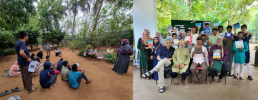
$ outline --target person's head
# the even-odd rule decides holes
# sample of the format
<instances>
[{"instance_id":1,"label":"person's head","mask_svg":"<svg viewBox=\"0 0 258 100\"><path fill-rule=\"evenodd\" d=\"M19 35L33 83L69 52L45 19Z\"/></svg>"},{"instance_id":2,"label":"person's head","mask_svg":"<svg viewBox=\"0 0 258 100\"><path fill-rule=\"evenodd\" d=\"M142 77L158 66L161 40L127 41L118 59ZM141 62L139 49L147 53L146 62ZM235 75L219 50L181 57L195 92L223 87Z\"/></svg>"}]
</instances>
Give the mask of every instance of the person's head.
<instances>
[{"instance_id":1,"label":"person's head","mask_svg":"<svg viewBox=\"0 0 258 100\"><path fill-rule=\"evenodd\" d=\"M60 58L60 61L63 61L63 58Z\"/></svg>"},{"instance_id":2,"label":"person's head","mask_svg":"<svg viewBox=\"0 0 258 100\"><path fill-rule=\"evenodd\" d=\"M206 23L205 26L206 28L210 27L209 23Z\"/></svg>"},{"instance_id":3,"label":"person's head","mask_svg":"<svg viewBox=\"0 0 258 100\"><path fill-rule=\"evenodd\" d=\"M161 36L160 32L157 32L156 35L157 37L161 37Z\"/></svg>"},{"instance_id":4,"label":"person's head","mask_svg":"<svg viewBox=\"0 0 258 100\"><path fill-rule=\"evenodd\" d=\"M202 45L202 38L197 38L197 45L200 46Z\"/></svg>"},{"instance_id":5,"label":"person's head","mask_svg":"<svg viewBox=\"0 0 258 100\"><path fill-rule=\"evenodd\" d=\"M187 36L191 36L191 30L189 29L186 30Z\"/></svg>"},{"instance_id":6,"label":"person's head","mask_svg":"<svg viewBox=\"0 0 258 100\"><path fill-rule=\"evenodd\" d=\"M245 24L244 23L241 27L242 32L245 33L246 33L247 29L247 25Z\"/></svg>"},{"instance_id":7,"label":"person's head","mask_svg":"<svg viewBox=\"0 0 258 100\"><path fill-rule=\"evenodd\" d=\"M240 31L239 33L238 31L238 38L242 40L243 39L243 35L244 33Z\"/></svg>"},{"instance_id":8,"label":"person's head","mask_svg":"<svg viewBox=\"0 0 258 100\"><path fill-rule=\"evenodd\" d=\"M48 41L45 42L48 44Z\"/></svg>"},{"instance_id":9,"label":"person's head","mask_svg":"<svg viewBox=\"0 0 258 100\"><path fill-rule=\"evenodd\" d=\"M206 39L206 35L202 35L201 37L204 42Z\"/></svg>"},{"instance_id":10,"label":"person's head","mask_svg":"<svg viewBox=\"0 0 258 100\"><path fill-rule=\"evenodd\" d=\"M46 58L46 60L50 61L48 60L50 60L50 56L47 55Z\"/></svg>"},{"instance_id":11,"label":"person's head","mask_svg":"<svg viewBox=\"0 0 258 100\"><path fill-rule=\"evenodd\" d=\"M217 39L217 45L220 46L221 46L222 42L223 39L220 37L218 38Z\"/></svg>"},{"instance_id":12,"label":"person's head","mask_svg":"<svg viewBox=\"0 0 258 100\"><path fill-rule=\"evenodd\" d=\"M179 46L180 48L184 48L185 44L185 41L183 39L179 41Z\"/></svg>"},{"instance_id":13,"label":"person's head","mask_svg":"<svg viewBox=\"0 0 258 100\"><path fill-rule=\"evenodd\" d=\"M67 67L68 65L68 61L64 61L63 64L63 66Z\"/></svg>"},{"instance_id":14,"label":"person's head","mask_svg":"<svg viewBox=\"0 0 258 100\"><path fill-rule=\"evenodd\" d=\"M172 36L172 33L168 31L167 36Z\"/></svg>"},{"instance_id":15,"label":"person's head","mask_svg":"<svg viewBox=\"0 0 258 100\"><path fill-rule=\"evenodd\" d=\"M191 29L192 33L196 33L195 32L197 28L196 26L192 26Z\"/></svg>"},{"instance_id":16,"label":"person's head","mask_svg":"<svg viewBox=\"0 0 258 100\"><path fill-rule=\"evenodd\" d=\"M143 32L143 36L145 33L145 35L148 39L150 36L150 31L148 29L144 29Z\"/></svg>"},{"instance_id":17,"label":"person's head","mask_svg":"<svg viewBox=\"0 0 258 100\"><path fill-rule=\"evenodd\" d=\"M173 39L177 39L177 34L175 33L173 33L172 36Z\"/></svg>"},{"instance_id":18,"label":"person's head","mask_svg":"<svg viewBox=\"0 0 258 100\"><path fill-rule=\"evenodd\" d=\"M154 43L158 43L159 41L158 37L154 37Z\"/></svg>"},{"instance_id":19,"label":"person's head","mask_svg":"<svg viewBox=\"0 0 258 100\"><path fill-rule=\"evenodd\" d=\"M213 28L212 30L212 34L215 35L217 34L217 28Z\"/></svg>"},{"instance_id":20,"label":"person's head","mask_svg":"<svg viewBox=\"0 0 258 100\"><path fill-rule=\"evenodd\" d=\"M93 51L95 48L95 46L92 46Z\"/></svg>"},{"instance_id":21,"label":"person's head","mask_svg":"<svg viewBox=\"0 0 258 100\"><path fill-rule=\"evenodd\" d=\"M166 47L170 47L172 44L171 39L166 39L165 43Z\"/></svg>"},{"instance_id":22,"label":"person's head","mask_svg":"<svg viewBox=\"0 0 258 100\"><path fill-rule=\"evenodd\" d=\"M50 69L50 68L52 64L49 62L45 62L44 65L44 69Z\"/></svg>"},{"instance_id":23,"label":"person's head","mask_svg":"<svg viewBox=\"0 0 258 100\"><path fill-rule=\"evenodd\" d=\"M28 35L25 31L21 31L20 33L19 31L19 38L24 40L27 41L28 39Z\"/></svg>"},{"instance_id":24,"label":"person's head","mask_svg":"<svg viewBox=\"0 0 258 100\"><path fill-rule=\"evenodd\" d=\"M59 49L57 48L56 46L55 50Z\"/></svg>"},{"instance_id":25,"label":"person's head","mask_svg":"<svg viewBox=\"0 0 258 100\"><path fill-rule=\"evenodd\" d=\"M221 26L218 26L218 30L220 34L221 33L223 32L223 26L219 25Z\"/></svg>"},{"instance_id":26,"label":"person's head","mask_svg":"<svg viewBox=\"0 0 258 100\"><path fill-rule=\"evenodd\" d=\"M232 30L232 27L233 26L229 25L227 27L227 31L229 34Z\"/></svg>"},{"instance_id":27,"label":"person's head","mask_svg":"<svg viewBox=\"0 0 258 100\"><path fill-rule=\"evenodd\" d=\"M87 47L87 51L88 50L91 48Z\"/></svg>"},{"instance_id":28,"label":"person's head","mask_svg":"<svg viewBox=\"0 0 258 100\"><path fill-rule=\"evenodd\" d=\"M185 39L185 33L181 34L180 34L182 39Z\"/></svg>"},{"instance_id":29,"label":"person's head","mask_svg":"<svg viewBox=\"0 0 258 100\"><path fill-rule=\"evenodd\" d=\"M73 64L72 66L72 70L75 71L77 71L77 64Z\"/></svg>"},{"instance_id":30,"label":"person's head","mask_svg":"<svg viewBox=\"0 0 258 100\"><path fill-rule=\"evenodd\" d=\"M109 49L112 49L111 45L110 47L109 45Z\"/></svg>"},{"instance_id":31,"label":"person's head","mask_svg":"<svg viewBox=\"0 0 258 100\"><path fill-rule=\"evenodd\" d=\"M31 58L34 58L35 56L35 54L33 52L31 55Z\"/></svg>"}]
</instances>

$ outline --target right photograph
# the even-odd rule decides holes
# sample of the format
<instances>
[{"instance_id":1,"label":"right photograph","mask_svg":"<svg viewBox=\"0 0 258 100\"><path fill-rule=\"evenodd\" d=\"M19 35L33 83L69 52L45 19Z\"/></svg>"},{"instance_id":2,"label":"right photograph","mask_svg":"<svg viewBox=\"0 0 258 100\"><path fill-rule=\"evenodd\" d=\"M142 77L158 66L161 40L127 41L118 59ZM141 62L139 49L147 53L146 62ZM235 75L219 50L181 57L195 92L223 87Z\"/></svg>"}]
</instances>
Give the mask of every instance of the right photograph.
<instances>
[{"instance_id":1,"label":"right photograph","mask_svg":"<svg viewBox=\"0 0 258 100\"><path fill-rule=\"evenodd\" d=\"M258 0L133 0L133 19L134 33L133 56L133 99L136 100L195 100L211 100L215 99L224 100L257 100L258 71L258 27L256 26L258 23Z\"/></svg>"}]
</instances>

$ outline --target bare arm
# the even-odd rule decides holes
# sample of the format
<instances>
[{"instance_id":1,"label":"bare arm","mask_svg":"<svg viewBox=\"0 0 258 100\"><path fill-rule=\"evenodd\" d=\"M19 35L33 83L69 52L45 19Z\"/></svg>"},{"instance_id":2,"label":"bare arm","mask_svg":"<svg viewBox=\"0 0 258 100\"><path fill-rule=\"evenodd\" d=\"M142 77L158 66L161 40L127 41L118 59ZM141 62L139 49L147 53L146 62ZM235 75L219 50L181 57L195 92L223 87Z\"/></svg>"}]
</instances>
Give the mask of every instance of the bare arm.
<instances>
[{"instance_id":1,"label":"bare arm","mask_svg":"<svg viewBox=\"0 0 258 100\"><path fill-rule=\"evenodd\" d=\"M30 58L25 54L24 50L20 50L19 54L25 59L28 60Z\"/></svg>"},{"instance_id":2,"label":"bare arm","mask_svg":"<svg viewBox=\"0 0 258 100\"><path fill-rule=\"evenodd\" d=\"M162 60L158 54L157 58L160 62Z\"/></svg>"}]
</instances>

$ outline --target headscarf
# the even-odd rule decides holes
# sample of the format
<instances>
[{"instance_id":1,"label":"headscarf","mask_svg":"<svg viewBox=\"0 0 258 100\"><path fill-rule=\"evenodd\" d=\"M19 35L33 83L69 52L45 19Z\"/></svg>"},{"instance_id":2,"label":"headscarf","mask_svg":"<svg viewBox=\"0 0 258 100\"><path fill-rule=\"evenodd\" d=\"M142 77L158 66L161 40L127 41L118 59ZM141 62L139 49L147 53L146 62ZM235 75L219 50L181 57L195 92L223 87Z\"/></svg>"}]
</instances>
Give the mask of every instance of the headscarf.
<instances>
[{"instance_id":1,"label":"headscarf","mask_svg":"<svg viewBox=\"0 0 258 100\"><path fill-rule=\"evenodd\" d=\"M146 44L146 46L149 40L153 40L153 38L149 37L146 36L146 33L150 33L150 31L148 29L144 29L142 35L142 40L143 44Z\"/></svg>"},{"instance_id":2,"label":"headscarf","mask_svg":"<svg viewBox=\"0 0 258 100\"><path fill-rule=\"evenodd\" d=\"M10 70L19 70L19 66L17 60L16 60L12 66L11 65Z\"/></svg>"},{"instance_id":3,"label":"headscarf","mask_svg":"<svg viewBox=\"0 0 258 100\"><path fill-rule=\"evenodd\" d=\"M160 42L160 41L159 37L158 37L154 37L153 41L154 41L155 38L159 39L158 40L158 43L153 42L154 49L153 47L153 50L154 54L157 54L159 52L160 48L164 47L163 46Z\"/></svg>"},{"instance_id":4,"label":"headscarf","mask_svg":"<svg viewBox=\"0 0 258 100\"><path fill-rule=\"evenodd\" d=\"M119 47L118 52L122 54L132 54L133 52L133 48L131 47L129 42L128 39L124 39L122 40L123 44Z\"/></svg>"}]
</instances>

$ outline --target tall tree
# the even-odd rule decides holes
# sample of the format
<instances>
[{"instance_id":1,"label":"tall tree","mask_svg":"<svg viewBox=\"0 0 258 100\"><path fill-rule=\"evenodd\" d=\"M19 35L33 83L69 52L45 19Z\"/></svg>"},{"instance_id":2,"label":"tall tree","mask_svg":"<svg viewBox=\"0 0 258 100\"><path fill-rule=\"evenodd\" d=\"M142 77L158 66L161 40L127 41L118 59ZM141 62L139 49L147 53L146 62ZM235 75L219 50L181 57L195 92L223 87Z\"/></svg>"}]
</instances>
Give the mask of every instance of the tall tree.
<instances>
[{"instance_id":1,"label":"tall tree","mask_svg":"<svg viewBox=\"0 0 258 100\"><path fill-rule=\"evenodd\" d=\"M89 0L69 0L71 1L67 2L68 4L69 10L72 11L73 15L73 22L72 29L71 34L72 32L72 37L73 39L74 31L75 23L75 19L77 15L79 10L80 10L85 13L91 12L90 11L90 7Z\"/></svg>"}]
</instances>

